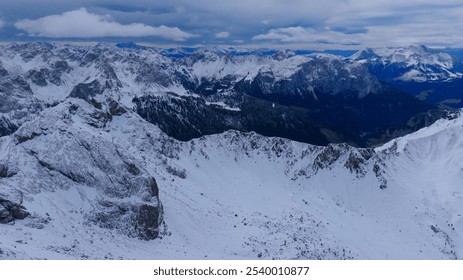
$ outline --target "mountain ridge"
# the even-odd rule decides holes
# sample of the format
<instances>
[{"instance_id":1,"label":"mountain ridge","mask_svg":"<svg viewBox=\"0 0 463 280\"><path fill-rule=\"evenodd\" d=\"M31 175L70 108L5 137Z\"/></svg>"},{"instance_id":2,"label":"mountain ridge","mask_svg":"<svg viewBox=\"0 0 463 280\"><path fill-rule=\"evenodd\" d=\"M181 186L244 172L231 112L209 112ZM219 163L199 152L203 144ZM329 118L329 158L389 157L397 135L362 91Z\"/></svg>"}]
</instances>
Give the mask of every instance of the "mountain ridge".
<instances>
[{"instance_id":1,"label":"mountain ridge","mask_svg":"<svg viewBox=\"0 0 463 280\"><path fill-rule=\"evenodd\" d=\"M22 206L28 214L0 227L2 238L0 258L15 259L43 258L64 259L125 259L200 258L229 259L453 259L460 258L462 247L459 229L463 224L458 182L463 177L457 163L462 157L460 133L463 118L457 113L452 119L439 121L429 127L374 149L358 149L345 144L334 144L324 147L232 130L183 142L171 138L133 112L116 110L116 114L108 114L111 105L104 102L100 110L88 101L70 97L64 103L46 109L33 121L27 122L14 134L0 138L0 163L8 172L0 172L1 198ZM146 221L147 216L158 221L154 230L159 234L157 239L143 242L145 229L151 232L153 223ZM163 202L156 215L145 215L138 203L147 203L155 207ZM154 178L156 188L150 187L150 178ZM115 186L106 185L107 175ZM63 236L60 240L49 236ZM127 228L127 222L136 223ZM369 244L386 244L374 247Z\"/></svg>"},{"instance_id":2,"label":"mountain ridge","mask_svg":"<svg viewBox=\"0 0 463 280\"><path fill-rule=\"evenodd\" d=\"M215 108L209 108L198 123L207 123L207 119L217 119L217 104L222 104L224 108L232 108L237 112L248 105L244 103L251 99L256 100L250 114L231 113L225 117L238 125L232 126L225 124L208 133L218 133L230 128L255 131L272 136L280 136L315 144L346 141L362 147L371 145L373 139L382 139L389 128L403 124L415 115L435 107L413 98L376 77L363 61L327 54L314 54L300 55L292 51L281 51L269 54L265 51L256 55L251 51L237 55L235 49L206 48L200 49L186 49L192 53L188 57L172 58L165 50L154 48L135 48L133 44L122 48L109 44L100 44L93 47L80 47L62 46L44 43L2 45L1 67L3 75L0 93L9 103L2 112L1 132L10 133L29 117L46 107L60 102L70 95L91 98L100 103L109 97L130 109L136 105L133 101L141 97L155 99L174 92L187 105L186 98L201 98L207 106L214 103ZM279 115L272 113L269 122L273 128L263 128L255 124L266 116L259 115L259 111L266 112L277 104L284 112ZM384 107L378 107L365 115L365 96L375 100L371 104L385 103ZM398 117L395 123L389 124L385 117L378 123L369 122L387 115L393 115ZM162 117L153 122L167 128L166 131L172 131L177 123L162 123ZM302 133L278 133L287 127L296 124L295 130ZM333 110L339 111L344 120L328 118ZM397 98L408 104L409 111L401 111ZM360 124L355 130L345 130L347 122ZM284 121L284 115L296 116L296 120L290 123ZM166 112L158 111L151 114L167 114L175 108L166 108ZM207 128L199 128L199 133L206 133ZM188 139L188 133L177 139ZM189 110L201 110L201 108L190 108ZM331 131L329 136L323 131Z\"/></svg>"}]
</instances>

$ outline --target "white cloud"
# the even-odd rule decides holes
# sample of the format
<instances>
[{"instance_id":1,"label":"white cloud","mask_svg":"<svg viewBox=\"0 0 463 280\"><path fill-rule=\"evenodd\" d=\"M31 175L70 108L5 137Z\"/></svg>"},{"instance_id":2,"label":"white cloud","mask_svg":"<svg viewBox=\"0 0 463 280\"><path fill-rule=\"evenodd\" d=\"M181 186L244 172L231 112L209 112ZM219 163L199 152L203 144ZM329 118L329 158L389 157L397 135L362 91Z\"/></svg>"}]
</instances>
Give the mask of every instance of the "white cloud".
<instances>
[{"instance_id":1,"label":"white cloud","mask_svg":"<svg viewBox=\"0 0 463 280\"><path fill-rule=\"evenodd\" d=\"M309 28L304 28L300 26L296 26L294 27L281 28L273 29L269 30L267 33L254 36L252 39L257 40L263 40L278 41L284 43L312 43L327 44L350 45L359 45L360 43L356 40L355 40L358 36L351 36L347 34L340 32L332 31L328 28L321 30L317 30Z\"/></svg>"},{"instance_id":2,"label":"white cloud","mask_svg":"<svg viewBox=\"0 0 463 280\"><path fill-rule=\"evenodd\" d=\"M303 41L307 39L308 35L305 29L299 26L295 27L282 28L272 29L266 33L254 36L253 39L258 40L276 40L285 42L286 41Z\"/></svg>"},{"instance_id":3,"label":"white cloud","mask_svg":"<svg viewBox=\"0 0 463 280\"><path fill-rule=\"evenodd\" d=\"M219 32L215 34L215 37L218 38L227 38L231 35L230 32L223 31L225 32Z\"/></svg>"},{"instance_id":4,"label":"white cloud","mask_svg":"<svg viewBox=\"0 0 463 280\"><path fill-rule=\"evenodd\" d=\"M79 9L63 13L64 14L46 16L35 20L26 19L15 22L15 27L25 31L31 36L38 36L54 38L85 38L108 37L140 37L153 36L178 41L183 41L194 36L194 35L183 31L176 27L169 27L162 25L158 27L151 26L140 23L133 23L125 25L119 23L115 21L108 15L104 16L90 13L84 8Z\"/></svg>"}]
</instances>

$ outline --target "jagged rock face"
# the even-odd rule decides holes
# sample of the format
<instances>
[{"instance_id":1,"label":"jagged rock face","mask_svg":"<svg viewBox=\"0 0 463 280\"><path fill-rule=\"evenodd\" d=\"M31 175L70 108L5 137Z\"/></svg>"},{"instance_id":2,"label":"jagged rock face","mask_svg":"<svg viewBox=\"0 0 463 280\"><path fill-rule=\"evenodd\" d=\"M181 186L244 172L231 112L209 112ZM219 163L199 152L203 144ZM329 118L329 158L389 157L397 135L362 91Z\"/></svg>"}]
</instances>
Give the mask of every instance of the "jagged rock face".
<instances>
[{"instance_id":1,"label":"jagged rock face","mask_svg":"<svg viewBox=\"0 0 463 280\"><path fill-rule=\"evenodd\" d=\"M49 68L34 69L27 71L26 75L31 81L33 83L37 85L42 87L46 87L50 83L56 86L60 86L63 82L62 77L63 74L70 73L71 69L67 62L62 60L60 60L49 66L51 67Z\"/></svg>"},{"instance_id":2,"label":"jagged rock face","mask_svg":"<svg viewBox=\"0 0 463 280\"><path fill-rule=\"evenodd\" d=\"M113 100L103 105L103 109L99 109L84 101L75 100L61 104L42 114L40 118L23 126L12 135L11 152L0 166L0 181L11 186L20 186L20 192L29 199L40 193L84 187L92 188L97 195L93 198L82 198L84 202L92 205L92 209L81 209L84 216L83 225L94 224L104 228L113 229L123 235L149 240L157 237L162 219L162 207L158 198L159 192L156 180L122 148L115 142L100 133L106 129L113 116L110 112L114 112L119 116L124 114L124 109L115 105ZM29 214L22 205L6 200L0 200L2 207L2 222L9 222L15 219L23 219ZM43 217L46 213L38 213L33 216Z\"/></svg>"},{"instance_id":3,"label":"jagged rock face","mask_svg":"<svg viewBox=\"0 0 463 280\"><path fill-rule=\"evenodd\" d=\"M428 80L443 80L455 78L462 75L457 72L459 61L443 50L437 49L431 49L421 45L418 46L413 45L401 48L386 48L374 50L370 48L360 51L350 57L355 61L366 62L367 64L381 80L413 80L422 82Z\"/></svg>"},{"instance_id":4,"label":"jagged rock face","mask_svg":"<svg viewBox=\"0 0 463 280\"><path fill-rule=\"evenodd\" d=\"M259 72L255 79L249 82L243 81L244 85L238 85L238 88L249 88L249 94L254 95L259 94L276 98L284 99L285 96L300 96L299 98L304 99L317 100L318 98L316 93L321 94L335 95L339 94L344 95L344 94L354 92L356 96L361 98L369 94L382 92L382 88L377 78L370 74L365 66L360 64L356 64L350 65L344 62L341 58L332 56L316 56L310 60L299 65L299 70L285 78L277 77L271 68L265 72Z\"/></svg>"},{"instance_id":5,"label":"jagged rock face","mask_svg":"<svg viewBox=\"0 0 463 280\"><path fill-rule=\"evenodd\" d=\"M127 109L126 109L117 102L113 100L109 100L108 105L109 108L108 109L109 113L114 116L118 116L123 114L127 112Z\"/></svg>"},{"instance_id":6,"label":"jagged rock face","mask_svg":"<svg viewBox=\"0 0 463 280\"><path fill-rule=\"evenodd\" d=\"M105 89L97 80L94 80L93 82L85 84L81 83L75 86L69 95L71 97L79 98L85 100L91 100L91 97L94 97L103 93Z\"/></svg>"},{"instance_id":7,"label":"jagged rock face","mask_svg":"<svg viewBox=\"0 0 463 280\"><path fill-rule=\"evenodd\" d=\"M348 145L337 146L339 145L330 145L322 151L317 157L315 161L315 166L317 166L320 168L325 168L330 166L335 162L338 160L341 155L341 151L345 149Z\"/></svg>"},{"instance_id":8,"label":"jagged rock face","mask_svg":"<svg viewBox=\"0 0 463 280\"><path fill-rule=\"evenodd\" d=\"M0 136L8 135L12 133L24 122L33 118L33 116L44 108L44 104L38 100L33 96L33 92L28 81L24 79L21 75L13 75L3 68L1 60L0 61Z\"/></svg>"},{"instance_id":9,"label":"jagged rock face","mask_svg":"<svg viewBox=\"0 0 463 280\"><path fill-rule=\"evenodd\" d=\"M16 175L19 171L14 168L16 167L9 168L5 163L0 163L0 224L13 224L17 220L23 220L31 214L27 210L22 204L24 199L23 193L19 190L15 189L3 184L4 181Z\"/></svg>"},{"instance_id":10,"label":"jagged rock face","mask_svg":"<svg viewBox=\"0 0 463 280\"><path fill-rule=\"evenodd\" d=\"M89 221L94 223L101 227L114 230L130 237L139 238L145 240L152 240L157 238L159 234L160 222L162 219L162 212L160 207L146 204L132 204L122 203L116 204L110 201L102 201L98 204L102 210L88 216Z\"/></svg>"},{"instance_id":11,"label":"jagged rock face","mask_svg":"<svg viewBox=\"0 0 463 280\"><path fill-rule=\"evenodd\" d=\"M374 173L377 178L380 189L384 189L383 185L387 183L381 176L381 170L379 165L382 162L380 157L376 153L374 149L355 149L348 145L344 144L331 144L321 150L316 156L313 162L312 169L311 171L305 171L301 173L311 176L316 175L321 170L333 170L333 168L337 168L341 165L349 171L353 175L358 178L364 178L369 173Z\"/></svg>"},{"instance_id":12,"label":"jagged rock face","mask_svg":"<svg viewBox=\"0 0 463 280\"><path fill-rule=\"evenodd\" d=\"M353 174L354 172L359 175L364 175L368 172L361 166L367 161L375 154L373 149L361 149L357 151L352 151L349 155L349 157L345 164L345 167L349 169Z\"/></svg>"},{"instance_id":13,"label":"jagged rock face","mask_svg":"<svg viewBox=\"0 0 463 280\"><path fill-rule=\"evenodd\" d=\"M3 164L0 163L0 178L7 178L12 177L17 174L17 171L12 170L7 166Z\"/></svg>"},{"instance_id":14,"label":"jagged rock face","mask_svg":"<svg viewBox=\"0 0 463 280\"><path fill-rule=\"evenodd\" d=\"M83 84L79 84L73 88L68 97L78 98L86 101L93 106L98 109L103 109L103 102L108 104L108 109L105 111L101 111L97 114L108 121L111 119L112 115L120 115L127 112L120 104L115 101L110 97L108 97L104 101L102 95L104 91L112 87L108 81L107 81L105 85L101 85L97 80L92 81L94 82Z\"/></svg>"},{"instance_id":15,"label":"jagged rock face","mask_svg":"<svg viewBox=\"0 0 463 280\"><path fill-rule=\"evenodd\" d=\"M3 116L1 117L0 118L0 136L8 135L14 132L17 128L17 126L11 123L11 121L7 118Z\"/></svg>"}]
</instances>

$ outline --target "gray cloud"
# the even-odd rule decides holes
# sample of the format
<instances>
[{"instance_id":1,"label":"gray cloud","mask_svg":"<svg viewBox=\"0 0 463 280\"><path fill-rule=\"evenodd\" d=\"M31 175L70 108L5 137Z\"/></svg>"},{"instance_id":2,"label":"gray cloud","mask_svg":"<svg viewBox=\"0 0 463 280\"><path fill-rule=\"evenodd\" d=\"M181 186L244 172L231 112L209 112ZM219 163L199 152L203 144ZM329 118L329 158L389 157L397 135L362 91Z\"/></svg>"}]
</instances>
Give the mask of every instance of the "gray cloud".
<instances>
[{"instance_id":1,"label":"gray cloud","mask_svg":"<svg viewBox=\"0 0 463 280\"><path fill-rule=\"evenodd\" d=\"M183 41L182 45L227 44L237 44L246 46L292 48L353 48L352 45L361 44L354 48L388 46L410 43L463 47L462 35L463 17L463 2L459 0L333 0L318 1L314 0L236 0L232 1L198 0L155 1L149 0L86 0L65 1L46 0L2 0L2 17L9 22L15 22L19 18L29 18L38 20L23 20L16 23L16 27L24 31L31 36L44 36L52 38L71 37L98 38L111 36L116 37L143 37L143 40L155 43L167 42L159 39ZM85 7L91 17L85 18L94 22L91 27L80 21L76 24L67 24L63 18L58 26L50 24L51 20L67 11L75 11L80 7ZM0 34L17 34L9 24L2 28Z\"/></svg>"},{"instance_id":2,"label":"gray cloud","mask_svg":"<svg viewBox=\"0 0 463 280\"><path fill-rule=\"evenodd\" d=\"M178 41L183 41L194 36L192 34L185 32L176 27L169 27L162 25L158 27L151 26L140 23L133 23L124 25L115 21L108 15L101 15L90 13L84 8L71 11L56 15L45 16L35 20L26 19L15 22L15 27L26 32L31 36L37 36L53 38L86 38L109 37L138 37L153 36Z\"/></svg>"},{"instance_id":3,"label":"gray cloud","mask_svg":"<svg viewBox=\"0 0 463 280\"><path fill-rule=\"evenodd\" d=\"M460 39L463 35L461 27L463 23L463 2L454 0L444 0L440 1L418 0L401 1L395 0L379 0L375 1L363 0L354 0L338 1L328 0L324 3L333 6L332 10L319 19L318 25L308 21L296 24L285 25L277 19L272 19L273 27L252 37L254 41L300 47L308 45L315 46L319 42L319 48L325 48L329 45L340 48L346 46L358 44L362 47L370 46L374 47L403 45L408 44L425 44L433 46L446 46L463 47L463 43ZM317 6L313 6L313 11L319 11Z\"/></svg>"}]
</instances>

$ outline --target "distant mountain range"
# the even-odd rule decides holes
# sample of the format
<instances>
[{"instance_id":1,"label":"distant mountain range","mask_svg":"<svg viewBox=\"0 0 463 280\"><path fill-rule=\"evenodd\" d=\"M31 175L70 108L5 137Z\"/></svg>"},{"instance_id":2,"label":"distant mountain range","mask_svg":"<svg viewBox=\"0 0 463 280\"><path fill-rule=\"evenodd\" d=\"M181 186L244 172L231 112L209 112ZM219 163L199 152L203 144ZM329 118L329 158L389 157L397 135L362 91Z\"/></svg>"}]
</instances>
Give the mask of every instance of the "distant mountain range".
<instances>
[{"instance_id":1,"label":"distant mountain range","mask_svg":"<svg viewBox=\"0 0 463 280\"><path fill-rule=\"evenodd\" d=\"M4 100L0 106L0 132L4 135L10 133L45 107L55 104L70 96L98 102L111 98L126 108L135 110L147 120L160 126L166 133L180 140L187 140L207 134L219 133L231 129L256 132L270 136L278 136L309 143L324 145L331 143L347 142L357 146L368 146L389 140L395 129L404 125L413 117L433 109L458 108L461 104L459 85L461 81L461 62L449 54L421 46L412 46L400 49L364 50L347 57L323 53L227 48L185 48L165 49L149 48L130 43L116 45L100 44L94 47L59 46L47 43L9 44L1 47L0 81L0 94ZM413 127L410 132L421 127Z\"/></svg>"}]
</instances>

